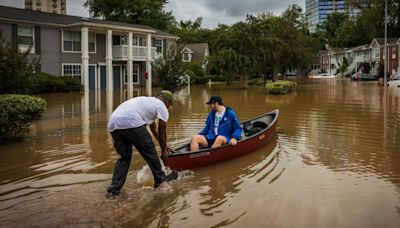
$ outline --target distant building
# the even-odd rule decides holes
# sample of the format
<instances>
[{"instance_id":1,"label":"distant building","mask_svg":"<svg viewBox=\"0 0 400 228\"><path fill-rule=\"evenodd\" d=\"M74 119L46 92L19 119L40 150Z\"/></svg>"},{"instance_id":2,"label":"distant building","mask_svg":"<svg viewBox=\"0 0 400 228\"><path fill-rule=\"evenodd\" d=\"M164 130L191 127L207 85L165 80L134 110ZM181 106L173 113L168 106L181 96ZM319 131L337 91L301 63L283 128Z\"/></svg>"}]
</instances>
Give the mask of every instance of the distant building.
<instances>
[{"instance_id":1,"label":"distant building","mask_svg":"<svg viewBox=\"0 0 400 228\"><path fill-rule=\"evenodd\" d=\"M200 64L205 71L208 63L207 57L209 56L209 51L208 44L206 43L190 43L188 44L180 44L179 47L180 51L181 49L182 57L182 61L185 62L196 62Z\"/></svg>"},{"instance_id":2,"label":"distant building","mask_svg":"<svg viewBox=\"0 0 400 228\"><path fill-rule=\"evenodd\" d=\"M331 13L348 13L350 18L355 18L359 16L360 10L349 6L346 0L306 0L306 12L307 22L309 23L311 32L315 32L317 25L323 23Z\"/></svg>"},{"instance_id":3,"label":"distant building","mask_svg":"<svg viewBox=\"0 0 400 228\"><path fill-rule=\"evenodd\" d=\"M30 10L46 12L53 13L62 14L66 14L66 0L25 0L25 8Z\"/></svg>"}]
</instances>

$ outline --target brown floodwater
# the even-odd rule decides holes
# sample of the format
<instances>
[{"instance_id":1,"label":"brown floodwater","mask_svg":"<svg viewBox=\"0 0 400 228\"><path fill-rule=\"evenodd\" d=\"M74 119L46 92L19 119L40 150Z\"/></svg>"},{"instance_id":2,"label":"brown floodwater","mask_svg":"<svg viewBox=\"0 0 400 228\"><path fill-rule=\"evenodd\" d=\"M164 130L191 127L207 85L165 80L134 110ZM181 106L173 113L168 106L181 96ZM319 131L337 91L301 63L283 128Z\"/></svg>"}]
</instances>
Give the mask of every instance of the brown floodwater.
<instances>
[{"instance_id":1,"label":"brown floodwater","mask_svg":"<svg viewBox=\"0 0 400 228\"><path fill-rule=\"evenodd\" d=\"M120 196L110 198L105 196L105 189L109 185L115 162L118 158L106 127L107 121L113 109L129 97L147 94L144 90L125 91L55 94L41 95L48 103L47 110L39 121L33 124L29 135L22 141L0 145L0 227L64 226L83 227L318 227L400 227L400 88L389 88L385 90L375 82L353 82L348 80L323 79L299 82L297 92L280 96L265 95L263 88L251 87L246 90L218 85L206 86L193 86L176 94L177 101L170 111L170 120L168 124L168 140L170 145L178 147L203 128L209 109L205 103L211 95L220 95L226 104L234 109L242 121L275 109L281 110L276 135L267 145L247 155L219 164L180 173L178 180L164 185L158 190L151 189L152 179L144 161L135 150L127 181Z\"/></svg>"}]
</instances>

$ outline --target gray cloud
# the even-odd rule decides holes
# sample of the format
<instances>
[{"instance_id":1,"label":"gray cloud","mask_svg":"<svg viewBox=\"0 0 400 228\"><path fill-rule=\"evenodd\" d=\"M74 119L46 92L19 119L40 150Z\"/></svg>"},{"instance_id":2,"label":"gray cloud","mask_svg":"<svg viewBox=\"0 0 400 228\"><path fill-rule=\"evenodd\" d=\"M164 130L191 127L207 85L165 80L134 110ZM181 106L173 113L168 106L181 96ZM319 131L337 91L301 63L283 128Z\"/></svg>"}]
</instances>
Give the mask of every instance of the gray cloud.
<instances>
[{"instance_id":1,"label":"gray cloud","mask_svg":"<svg viewBox=\"0 0 400 228\"><path fill-rule=\"evenodd\" d=\"M87 9L83 7L83 6L86 1L84 0L67 0L67 14L70 15L78 16L89 17L89 14Z\"/></svg>"},{"instance_id":2,"label":"gray cloud","mask_svg":"<svg viewBox=\"0 0 400 228\"><path fill-rule=\"evenodd\" d=\"M166 6L166 11L172 11L173 14L178 21L183 20L193 20L199 17L203 18L202 27L213 28L218 27L218 24L232 24L236 22L245 20L247 14L256 15L265 12L271 12L278 15L292 4L296 4L300 6L304 9L305 0L169 0L169 2ZM67 14L71 15L88 17L89 15L88 10L82 6L86 0L67 0ZM24 8L24 0L0 0L0 5L10 6Z\"/></svg>"},{"instance_id":3,"label":"gray cloud","mask_svg":"<svg viewBox=\"0 0 400 228\"><path fill-rule=\"evenodd\" d=\"M282 11L283 11L289 7L289 5L296 4L304 9L305 0L170 0L166 7L167 12L171 10L177 21L184 20L193 20L199 17L203 17L203 27L213 28L220 24L232 24L236 22L244 20L248 14L255 15L266 12L271 12L276 15L280 15Z\"/></svg>"}]
</instances>

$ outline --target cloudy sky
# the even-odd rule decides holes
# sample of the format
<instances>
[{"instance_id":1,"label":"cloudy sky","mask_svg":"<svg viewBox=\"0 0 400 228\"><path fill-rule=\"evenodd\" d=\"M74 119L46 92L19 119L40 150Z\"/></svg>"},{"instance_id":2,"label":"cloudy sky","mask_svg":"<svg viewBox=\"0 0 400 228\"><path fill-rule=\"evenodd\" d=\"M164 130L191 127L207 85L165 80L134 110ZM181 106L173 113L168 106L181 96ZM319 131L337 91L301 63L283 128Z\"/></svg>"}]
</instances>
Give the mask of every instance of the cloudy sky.
<instances>
[{"instance_id":1,"label":"cloudy sky","mask_svg":"<svg viewBox=\"0 0 400 228\"><path fill-rule=\"evenodd\" d=\"M231 24L245 19L247 14L251 14L255 15L264 12L271 12L278 15L292 4L296 4L300 6L304 9L305 5L305 0L169 0L169 2L166 6L166 11L171 11L177 20L177 21L184 20L193 20L199 17L203 18L202 27L215 28L219 23L226 24ZM67 0L67 14L88 17L88 12L83 6L85 0ZM0 5L19 7L23 8L25 0L0 0Z\"/></svg>"}]
</instances>

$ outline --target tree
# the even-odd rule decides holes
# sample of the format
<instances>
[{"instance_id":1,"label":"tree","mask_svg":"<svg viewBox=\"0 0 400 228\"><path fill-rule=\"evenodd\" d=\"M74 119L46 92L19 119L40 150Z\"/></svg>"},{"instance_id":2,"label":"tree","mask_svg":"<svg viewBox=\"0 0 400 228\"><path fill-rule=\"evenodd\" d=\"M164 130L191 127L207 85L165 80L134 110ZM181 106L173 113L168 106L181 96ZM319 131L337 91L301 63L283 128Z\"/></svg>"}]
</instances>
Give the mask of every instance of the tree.
<instances>
[{"instance_id":1,"label":"tree","mask_svg":"<svg viewBox=\"0 0 400 228\"><path fill-rule=\"evenodd\" d=\"M160 83L163 88L169 90L173 92L177 91L183 87L185 83L184 82L184 72L181 52L176 49L172 49L167 51L164 57L156 60L153 64L153 68L155 73L158 77Z\"/></svg>"},{"instance_id":2,"label":"tree","mask_svg":"<svg viewBox=\"0 0 400 228\"><path fill-rule=\"evenodd\" d=\"M26 93L29 87L27 83L28 83L30 78L33 73L33 64L35 64L36 60L33 61L33 63L28 62L27 57L31 49L24 53L19 53L4 39L0 29L0 94L11 93Z\"/></svg>"},{"instance_id":3,"label":"tree","mask_svg":"<svg viewBox=\"0 0 400 228\"><path fill-rule=\"evenodd\" d=\"M141 24L148 25L162 30L166 30L175 20L171 13L164 11L164 7L168 0L87 0L83 6L88 7L91 14L96 17L101 17L107 20L123 22L128 23Z\"/></svg>"}]
</instances>

